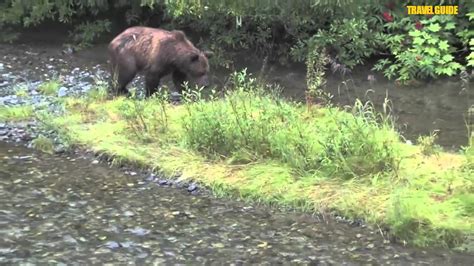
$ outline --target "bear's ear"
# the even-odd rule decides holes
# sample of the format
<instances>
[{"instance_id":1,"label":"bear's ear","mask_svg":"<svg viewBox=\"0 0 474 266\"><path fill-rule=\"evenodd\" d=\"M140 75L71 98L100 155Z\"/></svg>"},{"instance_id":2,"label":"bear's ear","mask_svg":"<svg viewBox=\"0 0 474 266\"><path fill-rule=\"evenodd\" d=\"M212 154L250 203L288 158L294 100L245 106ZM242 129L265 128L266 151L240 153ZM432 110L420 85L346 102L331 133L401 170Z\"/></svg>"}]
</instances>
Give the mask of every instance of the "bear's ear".
<instances>
[{"instance_id":1,"label":"bear's ear","mask_svg":"<svg viewBox=\"0 0 474 266\"><path fill-rule=\"evenodd\" d=\"M179 30L173 30L172 32L174 35L176 39L181 41L185 40L186 36L184 32Z\"/></svg>"},{"instance_id":2,"label":"bear's ear","mask_svg":"<svg viewBox=\"0 0 474 266\"><path fill-rule=\"evenodd\" d=\"M195 62L198 61L199 57L199 55L194 53L192 53L190 58L191 62Z\"/></svg>"},{"instance_id":3,"label":"bear's ear","mask_svg":"<svg viewBox=\"0 0 474 266\"><path fill-rule=\"evenodd\" d=\"M203 52L205 56L206 56L209 60L212 56L213 58L214 52L207 50Z\"/></svg>"}]
</instances>

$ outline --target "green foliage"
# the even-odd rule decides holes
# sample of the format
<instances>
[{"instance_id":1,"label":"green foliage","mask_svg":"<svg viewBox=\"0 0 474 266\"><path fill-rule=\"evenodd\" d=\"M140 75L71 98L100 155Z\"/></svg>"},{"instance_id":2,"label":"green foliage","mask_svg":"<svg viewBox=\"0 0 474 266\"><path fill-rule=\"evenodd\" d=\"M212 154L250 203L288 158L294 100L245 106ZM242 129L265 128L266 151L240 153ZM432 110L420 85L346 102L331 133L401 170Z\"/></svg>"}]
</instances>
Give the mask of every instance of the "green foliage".
<instances>
[{"instance_id":1,"label":"green foliage","mask_svg":"<svg viewBox=\"0 0 474 266\"><path fill-rule=\"evenodd\" d=\"M440 146L435 143L435 142L437 138L437 131L432 132L429 136L419 136L418 139L417 143L420 147L421 148L421 152L426 156L434 155L438 154L442 150Z\"/></svg>"},{"instance_id":2,"label":"green foliage","mask_svg":"<svg viewBox=\"0 0 474 266\"><path fill-rule=\"evenodd\" d=\"M22 85L15 86L13 89L15 92L15 94L17 97L24 98L28 96L28 90L27 86L22 84Z\"/></svg>"},{"instance_id":3,"label":"green foliage","mask_svg":"<svg viewBox=\"0 0 474 266\"><path fill-rule=\"evenodd\" d=\"M293 57L297 60L300 61L306 58L306 54L315 49L325 48L333 53L336 60L351 69L355 66L361 64L365 58L367 58L376 52L375 48L379 45L380 40L379 35L373 34L373 29L369 29L366 19L360 18L356 18L348 19L344 18L333 21L327 30L320 29L317 34L306 40L300 40L297 45L293 47L291 52Z\"/></svg>"},{"instance_id":4,"label":"green foliage","mask_svg":"<svg viewBox=\"0 0 474 266\"><path fill-rule=\"evenodd\" d=\"M434 16L428 19L423 19L417 22L418 27L411 18L406 17L386 25L389 32L383 39L394 59L386 58L380 60L374 67L375 70L383 70L384 74L387 78L395 78L402 83L416 79L434 78L445 75L453 76L465 68L459 63L455 61L454 53L456 52L456 46L460 40L456 38L457 23L453 16Z\"/></svg>"},{"instance_id":5,"label":"green foliage","mask_svg":"<svg viewBox=\"0 0 474 266\"><path fill-rule=\"evenodd\" d=\"M58 79L52 79L52 80L42 83L38 88L39 92L40 92L46 95L53 96L57 95L58 91L61 86L61 81Z\"/></svg>"},{"instance_id":6,"label":"green foliage","mask_svg":"<svg viewBox=\"0 0 474 266\"><path fill-rule=\"evenodd\" d=\"M474 31L469 27L474 16L472 1L461 0L456 3L461 7L459 16L408 16L404 7L405 3L401 2L390 8L384 5L387 1L324 0L296 1L205 1L193 0L167 1L148 0L116 1L94 0L58 0L28 1L6 0L0 3L0 39L10 41L17 35L12 26L30 27L49 20L75 25L75 29L71 34L74 43L80 47L87 47L100 36L110 31L112 18L116 16L118 21L124 21L130 25L142 24L147 25L151 16L159 16L160 27L184 29L199 36L199 45L214 51L216 55L211 59L212 63L233 69L232 57L236 55L233 50L250 50L259 56L284 63L290 60L310 62L307 57L315 50L326 49L329 62L336 66L352 69L372 55L384 55L373 68L384 72L386 77L404 82L415 79L432 78L455 75L465 68L474 66L474 48L473 41ZM385 14L390 17L383 23Z\"/></svg>"},{"instance_id":7,"label":"green foliage","mask_svg":"<svg viewBox=\"0 0 474 266\"><path fill-rule=\"evenodd\" d=\"M469 47L469 53L466 57L467 64L466 65L470 67L474 67L474 30L466 26L465 28L457 31L457 36L458 36L465 47ZM467 16L470 24L474 19L474 12L470 12L466 14L466 18Z\"/></svg>"},{"instance_id":8,"label":"green foliage","mask_svg":"<svg viewBox=\"0 0 474 266\"><path fill-rule=\"evenodd\" d=\"M110 31L111 26L111 22L108 20L96 20L93 22L85 22L80 24L75 27L74 31L70 33L74 44L79 48L90 47L95 40L104 33Z\"/></svg>"},{"instance_id":9,"label":"green foliage","mask_svg":"<svg viewBox=\"0 0 474 266\"><path fill-rule=\"evenodd\" d=\"M101 101L105 100L108 96L108 85L106 81L104 80L95 80L94 85L91 89L87 92L86 99L93 101Z\"/></svg>"},{"instance_id":10,"label":"green foliage","mask_svg":"<svg viewBox=\"0 0 474 266\"><path fill-rule=\"evenodd\" d=\"M297 171L310 172L324 171L329 176L352 177L385 171L397 170L399 158L396 142L398 137L391 127L386 123L380 124L378 117L370 106L357 103L351 115L334 109L329 109L320 113L308 113L265 92L269 88L264 88L253 79L246 76L245 71L232 76L234 86L222 100L208 102L198 97L194 97L193 101L186 104L187 114L182 122L186 133L184 137L188 146L212 157L241 157L243 153L248 157L255 159L272 158L288 164Z\"/></svg>"},{"instance_id":11,"label":"green foliage","mask_svg":"<svg viewBox=\"0 0 474 266\"><path fill-rule=\"evenodd\" d=\"M448 247L453 247L457 246L463 242L462 230L456 222L456 218L462 214L466 213L462 205L467 202L466 199L461 200L457 197L443 202L436 202L436 197L429 194L425 191L420 191L404 189L400 189L393 193L391 201L392 206L389 207L388 219L391 225L392 233L402 240L413 243L420 246L426 246L433 245L435 239L443 239L443 243ZM439 213L450 214L442 220L439 219ZM426 208L429 204L430 208ZM440 229L444 226L444 230Z\"/></svg>"},{"instance_id":12,"label":"green foliage","mask_svg":"<svg viewBox=\"0 0 474 266\"><path fill-rule=\"evenodd\" d=\"M306 77L307 81L306 102L309 108L317 101L322 101L328 104L330 100L332 96L324 92L324 87L326 83L325 76L325 66L328 62L328 58L324 48L320 48L319 46L315 46L308 54L306 63L307 67L307 72Z\"/></svg>"},{"instance_id":13,"label":"green foliage","mask_svg":"<svg viewBox=\"0 0 474 266\"><path fill-rule=\"evenodd\" d=\"M467 169L474 171L474 134L471 133L471 135L469 141L469 146L465 148L464 152L466 157L466 165L465 165Z\"/></svg>"},{"instance_id":14,"label":"green foliage","mask_svg":"<svg viewBox=\"0 0 474 266\"><path fill-rule=\"evenodd\" d=\"M162 135L168 131L168 101L169 96L165 89L154 94L150 99L142 100L137 99L135 100L125 99L119 107L120 114L127 123L129 131L135 135L139 139L148 142Z\"/></svg>"},{"instance_id":15,"label":"green foliage","mask_svg":"<svg viewBox=\"0 0 474 266\"><path fill-rule=\"evenodd\" d=\"M16 106L12 107L4 106L0 106L0 121L4 122L9 121L19 121L30 120L32 117L33 111L33 107L29 105L26 105L22 106Z\"/></svg>"}]
</instances>

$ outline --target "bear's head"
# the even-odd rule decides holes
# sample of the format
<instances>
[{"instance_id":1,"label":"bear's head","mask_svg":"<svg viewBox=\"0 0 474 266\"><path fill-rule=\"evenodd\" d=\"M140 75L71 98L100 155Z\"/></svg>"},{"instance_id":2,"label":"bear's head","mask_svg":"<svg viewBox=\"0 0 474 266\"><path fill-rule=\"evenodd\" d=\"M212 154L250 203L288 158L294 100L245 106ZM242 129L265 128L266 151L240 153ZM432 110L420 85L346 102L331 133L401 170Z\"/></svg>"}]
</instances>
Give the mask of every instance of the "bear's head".
<instances>
[{"instance_id":1,"label":"bear's head","mask_svg":"<svg viewBox=\"0 0 474 266\"><path fill-rule=\"evenodd\" d=\"M209 64L208 59L214 54L209 51L202 51L194 46L187 38L182 31L175 30L171 32L173 36L173 43L175 51L174 55L176 55L175 67L181 72L186 75L187 79L192 82L199 86L207 87L209 84Z\"/></svg>"},{"instance_id":2,"label":"bear's head","mask_svg":"<svg viewBox=\"0 0 474 266\"><path fill-rule=\"evenodd\" d=\"M209 65L208 58L212 57L212 52L206 51L201 51L197 50L190 53L189 56L189 62L187 74L188 76L196 85L205 87L209 86Z\"/></svg>"}]
</instances>

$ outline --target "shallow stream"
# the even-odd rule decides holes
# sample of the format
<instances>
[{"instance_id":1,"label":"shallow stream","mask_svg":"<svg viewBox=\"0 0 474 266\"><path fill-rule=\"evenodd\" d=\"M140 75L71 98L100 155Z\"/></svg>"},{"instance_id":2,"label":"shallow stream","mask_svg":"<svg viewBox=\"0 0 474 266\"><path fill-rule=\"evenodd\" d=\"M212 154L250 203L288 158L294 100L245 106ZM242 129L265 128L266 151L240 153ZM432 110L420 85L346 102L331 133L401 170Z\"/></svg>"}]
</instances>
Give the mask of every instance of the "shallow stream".
<instances>
[{"instance_id":1,"label":"shallow stream","mask_svg":"<svg viewBox=\"0 0 474 266\"><path fill-rule=\"evenodd\" d=\"M252 263L265 264L311 263L315 265L382 265L471 265L474 256L438 250L426 250L404 247L387 242L379 231L360 226L338 223L334 219L324 220L318 217L297 212L289 212L233 200L218 199L204 192L191 193L187 190L159 185L155 178L135 172L125 172L77 155L54 156L17 146L0 142L0 264L7 265L21 263L82 265L132 262L140 265L154 263L185 264L231 263L235 265Z\"/></svg>"}]
</instances>

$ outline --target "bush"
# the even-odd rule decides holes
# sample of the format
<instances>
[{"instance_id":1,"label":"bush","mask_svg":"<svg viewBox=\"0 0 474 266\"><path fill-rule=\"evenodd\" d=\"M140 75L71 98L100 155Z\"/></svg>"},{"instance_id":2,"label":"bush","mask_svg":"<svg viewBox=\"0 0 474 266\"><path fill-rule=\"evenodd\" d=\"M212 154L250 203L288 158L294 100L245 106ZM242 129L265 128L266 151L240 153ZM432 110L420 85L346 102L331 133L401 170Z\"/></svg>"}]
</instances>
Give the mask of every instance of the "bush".
<instances>
[{"instance_id":1,"label":"bush","mask_svg":"<svg viewBox=\"0 0 474 266\"><path fill-rule=\"evenodd\" d=\"M275 159L288 164L296 170L308 172L329 171L329 176L352 177L397 169L399 160L398 147L398 136L388 122L380 122L372 107L368 105L356 104L352 114L340 111L335 108L316 110L305 112L301 105L284 102L274 95L268 93L264 87L251 78L246 78L245 72L233 74L234 87L223 99L216 101L207 101L198 97L192 102L188 101L186 105L187 112L183 122L185 142L188 146L211 157L230 158L244 154L250 155L254 159Z\"/></svg>"},{"instance_id":2,"label":"bush","mask_svg":"<svg viewBox=\"0 0 474 266\"><path fill-rule=\"evenodd\" d=\"M474 36L472 31L468 30L470 21L474 16L472 3L459 3L462 8L458 16L446 15L436 15L431 17L423 16L408 16L396 9L386 11L382 14L385 20L384 31L380 33L383 47L387 47L390 56L380 59L373 70L383 71L384 75L390 79L395 78L403 84L412 80L434 78L445 76L452 76L459 73L474 62L471 60L472 51L469 55L469 49L473 49L469 41Z\"/></svg>"},{"instance_id":3,"label":"bush","mask_svg":"<svg viewBox=\"0 0 474 266\"><path fill-rule=\"evenodd\" d=\"M252 1L248 2L218 1L167 1L145 0L121 1L85 0L45 1L21 1L7 0L0 4L0 38L10 42L14 36L5 30L14 31L14 26L30 27L47 20L51 20L74 25L76 29L72 33L75 43L82 47L89 45L99 36L110 30L112 18L127 25L149 25L167 28L179 28L199 35L198 45L214 50L216 55L211 62L229 68L233 68L232 59L234 50L244 49L255 51L256 55L283 63L294 61L309 62L308 55L315 50L326 50L329 55L329 61L335 70L346 71L362 63L369 57L375 55L383 55L373 69L384 72L386 77L404 82L416 79L434 78L455 75L467 67L474 66L474 55L473 32L469 27L474 16L474 1L448 1L461 6L459 16L410 16L406 14L405 1L396 4L392 1L357 1L353 0L331 1ZM153 17L160 18L153 22Z\"/></svg>"}]
</instances>

